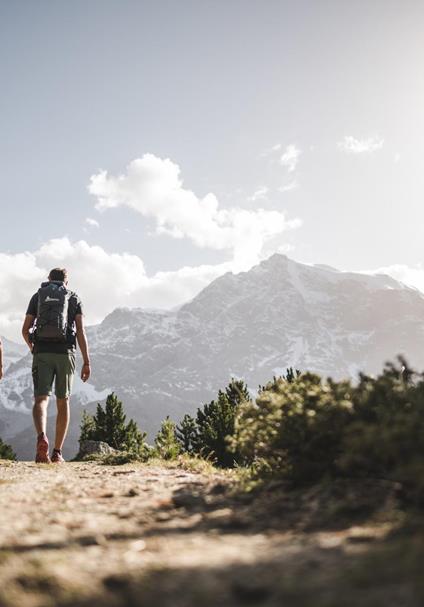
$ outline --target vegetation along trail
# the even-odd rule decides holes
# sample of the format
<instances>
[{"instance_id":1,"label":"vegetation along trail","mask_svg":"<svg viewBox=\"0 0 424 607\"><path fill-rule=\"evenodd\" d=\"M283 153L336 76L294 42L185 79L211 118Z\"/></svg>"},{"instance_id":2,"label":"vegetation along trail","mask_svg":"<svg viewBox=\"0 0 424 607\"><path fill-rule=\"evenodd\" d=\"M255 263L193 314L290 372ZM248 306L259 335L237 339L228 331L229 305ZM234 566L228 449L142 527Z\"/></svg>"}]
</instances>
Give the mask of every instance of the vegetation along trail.
<instances>
[{"instance_id":1,"label":"vegetation along trail","mask_svg":"<svg viewBox=\"0 0 424 607\"><path fill-rule=\"evenodd\" d=\"M419 605L422 595L410 569L406 572L399 557L404 536L396 512L397 487L391 482L342 481L303 490L288 490L284 482L274 482L259 493L234 492L234 474L220 472L205 464L189 464L186 459L167 464L158 460L147 464L133 463L120 466L106 466L95 462L69 463L59 466L0 461L0 607L98 606L103 605L120 606L273 605ZM390 572L396 559L396 575Z\"/></svg>"}]
</instances>

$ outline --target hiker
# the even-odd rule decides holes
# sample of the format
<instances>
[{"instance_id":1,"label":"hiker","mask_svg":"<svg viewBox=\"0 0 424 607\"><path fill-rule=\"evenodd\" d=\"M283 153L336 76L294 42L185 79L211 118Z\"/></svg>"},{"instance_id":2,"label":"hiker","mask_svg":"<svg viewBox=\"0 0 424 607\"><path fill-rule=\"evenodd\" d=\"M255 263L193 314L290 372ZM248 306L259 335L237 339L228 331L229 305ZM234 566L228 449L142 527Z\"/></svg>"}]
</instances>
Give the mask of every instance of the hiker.
<instances>
[{"instance_id":1,"label":"hiker","mask_svg":"<svg viewBox=\"0 0 424 607\"><path fill-rule=\"evenodd\" d=\"M2 379L3 375L3 350L1 338L0 339L0 380Z\"/></svg>"},{"instance_id":2,"label":"hiker","mask_svg":"<svg viewBox=\"0 0 424 607\"><path fill-rule=\"evenodd\" d=\"M84 383L90 376L90 364L87 341L84 326L82 304L77 294L67 289L68 279L66 269L56 268L50 271L47 282L43 282L38 292L33 295L29 303L22 329L23 337L33 355L32 373L34 388L34 398L33 417L37 436L36 463L63 463L62 449L69 425L69 401L75 369L75 351L77 342L83 358L81 378ZM55 445L50 460L49 453L49 444L46 432L47 408L54 381L57 411Z\"/></svg>"}]
</instances>

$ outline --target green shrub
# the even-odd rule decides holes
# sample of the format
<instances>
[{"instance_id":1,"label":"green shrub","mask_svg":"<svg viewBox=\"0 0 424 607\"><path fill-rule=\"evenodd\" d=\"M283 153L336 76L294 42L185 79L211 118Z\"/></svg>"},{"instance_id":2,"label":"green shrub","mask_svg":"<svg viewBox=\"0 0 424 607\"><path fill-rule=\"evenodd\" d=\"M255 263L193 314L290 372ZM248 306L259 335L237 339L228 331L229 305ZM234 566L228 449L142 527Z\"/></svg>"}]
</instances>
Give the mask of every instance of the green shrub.
<instances>
[{"instance_id":1,"label":"green shrub","mask_svg":"<svg viewBox=\"0 0 424 607\"><path fill-rule=\"evenodd\" d=\"M0 439L0 459L16 461L16 455L10 445L6 444Z\"/></svg>"},{"instance_id":2,"label":"green shrub","mask_svg":"<svg viewBox=\"0 0 424 607\"><path fill-rule=\"evenodd\" d=\"M176 438L179 444L181 449L184 453L191 454L195 452L198 441L198 432L196 420L190 415L186 414L179 425L176 428Z\"/></svg>"},{"instance_id":3,"label":"green shrub","mask_svg":"<svg viewBox=\"0 0 424 607\"><path fill-rule=\"evenodd\" d=\"M232 442L233 449L239 452L244 464L253 465L259 474L271 474L302 481L314 480L334 471L341 449L342 428L351 420L353 407L351 399L352 388L349 382L334 383L330 380L323 382L319 376L307 373L288 380L282 377L275 380L259 393L256 402L247 402L241 405L235 424L235 436Z\"/></svg>"},{"instance_id":4,"label":"green shrub","mask_svg":"<svg viewBox=\"0 0 424 607\"><path fill-rule=\"evenodd\" d=\"M165 420L163 421L160 429L155 439L155 455L166 460L173 460L181 453L181 446L176 437L176 427L174 422L167 416Z\"/></svg>"},{"instance_id":5,"label":"green shrub","mask_svg":"<svg viewBox=\"0 0 424 607\"><path fill-rule=\"evenodd\" d=\"M354 394L354 421L344 432L343 453L340 458L338 464L341 471L352 476L376 476L401 482L414 500L424 503L424 464L423 460L424 436L424 375L415 375L417 381L410 381L414 373L401 361L404 370L401 375L399 368L389 364L383 373L377 378L362 376Z\"/></svg>"},{"instance_id":6,"label":"green shrub","mask_svg":"<svg viewBox=\"0 0 424 607\"><path fill-rule=\"evenodd\" d=\"M228 468L234 467L240 458L237 448L231 449L229 441L234 434L236 413L241 403L250 398L247 387L243 381L233 379L224 391L219 391L217 399L210 402L197 410L196 421L196 432L193 436L193 451L212 462L219 467Z\"/></svg>"},{"instance_id":7,"label":"green shrub","mask_svg":"<svg viewBox=\"0 0 424 607\"><path fill-rule=\"evenodd\" d=\"M375 378L362 375L356 387L347 381L322 380L319 376L307 373L290 379L278 378L261 390L255 403L247 402L241 405L237 413L232 448L240 454L241 460L257 477L267 475L290 479L299 482L309 482L337 476L385 478L401 482L413 502L424 503L424 466L422 454L424 445L424 375L415 375L401 359L399 365L387 365L382 373Z\"/></svg>"},{"instance_id":8,"label":"green shrub","mask_svg":"<svg viewBox=\"0 0 424 607\"><path fill-rule=\"evenodd\" d=\"M99 460L101 464L106 465L122 465L127 463L142 462L147 462L153 455L153 449L146 444L140 449L137 452L133 451L119 451L102 456Z\"/></svg>"}]
</instances>

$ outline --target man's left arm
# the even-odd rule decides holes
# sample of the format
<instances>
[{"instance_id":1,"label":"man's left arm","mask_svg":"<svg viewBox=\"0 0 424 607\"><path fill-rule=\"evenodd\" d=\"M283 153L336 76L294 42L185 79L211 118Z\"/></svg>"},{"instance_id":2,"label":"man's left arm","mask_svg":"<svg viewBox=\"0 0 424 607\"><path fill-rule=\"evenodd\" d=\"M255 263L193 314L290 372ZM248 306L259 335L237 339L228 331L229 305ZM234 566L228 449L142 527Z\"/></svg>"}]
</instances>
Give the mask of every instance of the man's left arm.
<instances>
[{"instance_id":1,"label":"man's left arm","mask_svg":"<svg viewBox=\"0 0 424 607\"><path fill-rule=\"evenodd\" d=\"M91 371L90 362L87 339L85 331L84 323L82 314L77 314L75 318L76 332L76 337L77 341L83 360L83 366L81 372L81 378L83 382L87 381L89 379Z\"/></svg>"}]
</instances>

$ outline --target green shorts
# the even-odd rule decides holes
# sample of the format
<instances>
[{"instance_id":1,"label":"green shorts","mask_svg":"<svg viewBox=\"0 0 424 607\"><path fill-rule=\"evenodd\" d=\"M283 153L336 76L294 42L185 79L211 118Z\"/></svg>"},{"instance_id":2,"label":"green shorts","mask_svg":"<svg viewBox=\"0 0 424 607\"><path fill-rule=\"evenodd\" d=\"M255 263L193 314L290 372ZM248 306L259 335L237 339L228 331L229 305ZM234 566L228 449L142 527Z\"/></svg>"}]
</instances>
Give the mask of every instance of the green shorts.
<instances>
[{"instance_id":1,"label":"green shorts","mask_svg":"<svg viewBox=\"0 0 424 607\"><path fill-rule=\"evenodd\" d=\"M46 353L37 353L33 355L33 359L32 372L34 388L34 396L40 396L51 395L52 391L53 382L55 382L55 394L57 398L65 398L70 397L75 369L75 354L71 352L66 354Z\"/></svg>"}]
</instances>

